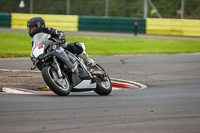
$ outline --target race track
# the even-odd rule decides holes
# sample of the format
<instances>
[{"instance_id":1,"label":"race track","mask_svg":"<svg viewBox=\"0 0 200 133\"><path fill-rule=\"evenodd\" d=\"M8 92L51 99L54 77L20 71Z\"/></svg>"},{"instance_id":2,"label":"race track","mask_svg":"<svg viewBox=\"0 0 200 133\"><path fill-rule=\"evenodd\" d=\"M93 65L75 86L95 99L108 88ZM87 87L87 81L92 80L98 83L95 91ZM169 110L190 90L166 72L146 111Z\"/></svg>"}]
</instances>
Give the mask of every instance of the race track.
<instances>
[{"instance_id":1,"label":"race track","mask_svg":"<svg viewBox=\"0 0 200 133\"><path fill-rule=\"evenodd\" d=\"M79 132L88 133L166 133L200 133L200 57L200 53L194 54L160 55L127 55L105 56L90 56L94 59L106 69L111 78L115 78L134 81L142 83L148 86L148 88L141 90L115 90L108 96L99 96L92 92L84 93L73 93L66 97L60 97L54 94L48 95L21 95L0 93L0 129L2 133L24 132L29 133L81 133ZM0 69L28 70L31 66L30 58L20 58L16 59L0 59Z\"/></svg>"}]
</instances>

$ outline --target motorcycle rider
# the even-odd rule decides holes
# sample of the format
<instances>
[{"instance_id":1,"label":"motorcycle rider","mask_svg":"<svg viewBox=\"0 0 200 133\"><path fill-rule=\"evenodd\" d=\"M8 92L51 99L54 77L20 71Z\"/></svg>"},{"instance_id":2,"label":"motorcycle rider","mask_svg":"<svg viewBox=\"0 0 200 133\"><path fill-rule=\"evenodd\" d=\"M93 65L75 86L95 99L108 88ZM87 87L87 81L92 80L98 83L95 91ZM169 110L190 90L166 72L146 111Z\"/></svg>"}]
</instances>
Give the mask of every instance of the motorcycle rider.
<instances>
[{"instance_id":1,"label":"motorcycle rider","mask_svg":"<svg viewBox=\"0 0 200 133\"><path fill-rule=\"evenodd\" d=\"M61 31L58 30L51 27L45 27L45 21L40 17L34 17L29 20L28 19L27 25L27 29L30 36L31 37L33 38L34 35L41 32L49 34L54 38L58 40L58 44L59 42L63 48L69 51L74 54L78 55L78 57L82 58L85 63L91 67L97 66L96 65L95 61L88 57L88 54L82 49L84 49L82 45L81 44L77 42L68 44L65 39L65 34ZM32 44L33 46L33 41Z\"/></svg>"}]
</instances>

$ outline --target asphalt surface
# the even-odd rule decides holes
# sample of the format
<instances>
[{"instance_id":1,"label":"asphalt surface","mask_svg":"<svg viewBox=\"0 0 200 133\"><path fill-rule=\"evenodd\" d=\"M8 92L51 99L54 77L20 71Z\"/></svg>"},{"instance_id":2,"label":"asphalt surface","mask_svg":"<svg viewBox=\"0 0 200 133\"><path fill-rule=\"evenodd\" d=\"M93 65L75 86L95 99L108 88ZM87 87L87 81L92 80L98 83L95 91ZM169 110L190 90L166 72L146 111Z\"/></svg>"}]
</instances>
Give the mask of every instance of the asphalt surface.
<instances>
[{"instance_id":1,"label":"asphalt surface","mask_svg":"<svg viewBox=\"0 0 200 133\"><path fill-rule=\"evenodd\" d=\"M94 93L73 93L66 97L60 97L56 95L17 95L0 93L0 129L2 133L24 132L29 133L60 133L67 132L78 133L82 132L87 133L131 133L129 132L138 133L200 133L200 87L200 53L194 54L160 55L133 55L99 56L90 56L104 67L112 78L117 78L135 81L142 83L148 86L148 88L143 90L128 91L122 90L114 91L108 96L99 96ZM16 59L0 59L0 69L15 69L26 70L30 68L31 64L29 58L20 58Z\"/></svg>"}]
</instances>

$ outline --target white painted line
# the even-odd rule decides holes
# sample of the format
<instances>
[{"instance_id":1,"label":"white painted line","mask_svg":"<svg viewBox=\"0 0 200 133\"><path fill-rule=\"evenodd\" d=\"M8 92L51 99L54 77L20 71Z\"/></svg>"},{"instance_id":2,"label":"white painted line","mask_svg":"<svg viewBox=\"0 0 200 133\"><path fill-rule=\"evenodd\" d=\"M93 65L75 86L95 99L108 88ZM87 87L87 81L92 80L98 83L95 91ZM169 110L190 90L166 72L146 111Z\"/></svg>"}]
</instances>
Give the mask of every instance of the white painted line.
<instances>
[{"instance_id":1,"label":"white painted line","mask_svg":"<svg viewBox=\"0 0 200 133\"><path fill-rule=\"evenodd\" d=\"M122 88L116 88L116 87L112 87L112 90L125 90L125 89L122 89ZM127 89L126 90L127 90Z\"/></svg>"},{"instance_id":2,"label":"white painted line","mask_svg":"<svg viewBox=\"0 0 200 133\"><path fill-rule=\"evenodd\" d=\"M49 94L55 94L51 91L36 91L25 89L16 88L12 88L4 87L2 90L3 93L12 94L44 94L42 95ZM113 87L112 89L115 90L128 90L126 89L125 89ZM90 93L93 91L87 91L85 92L80 92L83 93Z\"/></svg>"},{"instance_id":3,"label":"white painted line","mask_svg":"<svg viewBox=\"0 0 200 133\"><path fill-rule=\"evenodd\" d=\"M15 89L9 88L4 87L2 90L2 92L13 94L34 94L32 93L23 91Z\"/></svg>"},{"instance_id":4,"label":"white painted line","mask_svg":"<svg viewBox=\"0 0 200 133\"><path fill-rule=\"evenodd\" d=\"M0 71L11 72L23 72L21 71L26 72L39 72L41 71L33 70L19 70L7 69L0 69Z\"/></svg>"}]
</instances>

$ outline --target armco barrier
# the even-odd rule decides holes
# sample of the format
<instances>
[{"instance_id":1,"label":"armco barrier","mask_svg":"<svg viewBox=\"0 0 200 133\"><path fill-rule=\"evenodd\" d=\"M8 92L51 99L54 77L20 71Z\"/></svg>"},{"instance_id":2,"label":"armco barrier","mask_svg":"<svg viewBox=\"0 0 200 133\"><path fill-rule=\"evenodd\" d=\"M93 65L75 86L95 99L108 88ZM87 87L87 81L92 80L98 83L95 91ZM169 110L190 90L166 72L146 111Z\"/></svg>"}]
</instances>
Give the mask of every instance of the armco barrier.
<instances>
[{"instance_id":1,"label":"armco barrier","mask_svg":"<svg viewBox=\"0 0 200 133\"><path fill-rule=\"evenodd\" d=\"M114 17L109 17L93 16L89 16L67 15L58 15L36 14L31 14L15 13L9 14L11 13L0 13L0 27L6 27L14 29L26 29L27 22L30 18L38 16L44 18L47 27L51 27L64 31L85 31L108 32L115 32L130 33L134 33L135 28L134 23L135 20L138 20L138 33L143 34L149 34L170 35L193 36L200 36L200 20L178 19L167 19L151 18L147 18L146 20L142 18L136 18Z\"/></svg>"},{"instance_id":2,"label":"armco barrier","mask_svg":"<svg viewBox=\"0 0 200 133\"><path fill-rule=\"evenodd\" d=\"M119 32L130 33L134 33L135 28L134 23L135 20L138 20L138 28L137 26L138 33L140 33L145 34L146 28L146 23L145 19L139 18L134 18L116 17L111 17L89 16L79 16L79 31L89 31L112 32Z\"/></svg>"},{"instance_id":3,"label":"armco barrier","mask_svg":"<svg viewBox=\"0 0 200 133\"><path fill-rule=\"evenodd\" d=\"M200 36L200 20L196 20L182 19L165 19L151 18L147 18L146 21L146 34L151 34L168 35L173 35L190 36Z\"/></svg>"},{"instance_id":4,"label":"armco barrier","mask_svg":"<svg viewBox=\"0 0 200 133\"><path fill-rule=\"evenodd\" d=\"M12 29L27 29L26 25L28 20L33 17L42 17L45 21L46 26L48 27L52 27L59 30L68 31L78 31L78 16L76 15L56 15L38 14L26 14L16 13L12 13L11 26Z\"/></svg>"},{"instance_id":5,"label":"armco barrier","mask_svg":"<svg viewBox=\"0 0 200 133\"><path fill-rule=\"evenodd\" d=\"M5 27L10 28L11 26L11 14L9 13L0 13L0 27Z\"/></svg>"}]
</instances>

